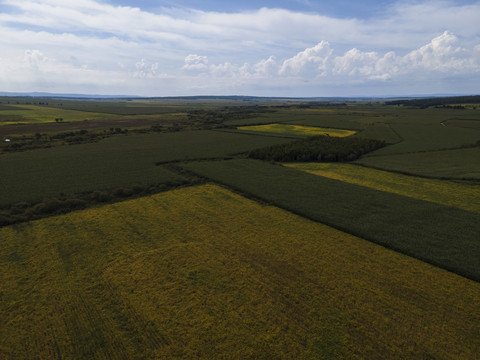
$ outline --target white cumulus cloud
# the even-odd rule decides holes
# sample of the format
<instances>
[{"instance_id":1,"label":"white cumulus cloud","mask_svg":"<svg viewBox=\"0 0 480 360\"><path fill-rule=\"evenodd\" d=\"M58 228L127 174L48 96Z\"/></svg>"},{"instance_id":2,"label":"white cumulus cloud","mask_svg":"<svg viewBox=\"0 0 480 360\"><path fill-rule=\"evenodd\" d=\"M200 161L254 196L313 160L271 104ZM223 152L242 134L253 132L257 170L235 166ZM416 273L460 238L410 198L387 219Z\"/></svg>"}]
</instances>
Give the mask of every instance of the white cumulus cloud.
<instances>
[{"instance_id":1,"label":"white cumulus cloud","mask_svg":"<svg viewBox=\"0 0 480 360\"><path fill-rule=\"evenodd\" d=\"M403 66L407 69L417 69L431 71L469 71L473 67L478 66L472 57L473 53L458 45L458 38L446 30L443 34L435 38L428 44L407 54L402 60Z\"/></svg>"},{"instance_id":2,"label":"white cumulus cloud","mask_svg":"<svg viewBox=\"0 0 480 360\"><path fill-rule=\"evenodd\" d=\"M330 44L326 41L322 41L313 47L305 49L293 57L285 60L280 70L280 74L293 75L297 75L303 73L308 73L309 75L316 74L314 75L324 74L327 69L327 63L333 51L330 47Z\"/></svg>"},{"instance_id":3,"label":"white cumulus cloud","mask_svg":"<svg viewBox=\"0 0 480 360\"><path fill-rule=\"evenodd\" d=\"M460 1L442 0L395 1L384 13L369 19L341 19L319 13L308 13L279 9L263 8L245 12L224 13L191 9L162 8L148 11L132 6L117 6L107 0L0 0L3 10L0 14L0 91L28 91L48 86L51 91L86 92L89 88L99 93L126 93L144 95L198 94L199 89L206 92L231 93L249 91L253 94L271 95L324 94L334 87L341 89L344 84L377 84L384 82L393 86L404 83L433 92L448 92L453 83L479 93L480 74L480 2L467 5Z\"/></svg>"},{"instance_id":4,"label":"white cumulus cloud","mask_svg":"<svg viewBox=\"0 0 480 360\"><path fill-rule=\"evenodd\" d=\"M208 69L208 57L206 56L201 56L194 54L190 54L185 58L184 63L182 69L187 70L203 70Z\"/></svg>"}]
</instances>

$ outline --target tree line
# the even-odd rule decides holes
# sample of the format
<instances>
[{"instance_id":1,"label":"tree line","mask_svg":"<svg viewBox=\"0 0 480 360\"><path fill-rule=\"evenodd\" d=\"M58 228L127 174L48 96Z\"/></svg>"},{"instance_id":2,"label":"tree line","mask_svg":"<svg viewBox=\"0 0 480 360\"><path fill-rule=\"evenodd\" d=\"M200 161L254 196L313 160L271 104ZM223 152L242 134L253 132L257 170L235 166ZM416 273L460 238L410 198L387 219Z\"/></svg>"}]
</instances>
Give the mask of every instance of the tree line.
<instances>
[{"instance_id":1,"label":"tree line","mask_svg":"<svg viewBox=\"0 0 480 360\"><path fill-rule=\"evenodd\" d=\"M380 148L387 144L383 141L353 137L346 137L344 138L321 135L319 136L311 137L285 144L276 145L254 150L248 153L248 157L267 161L290 162L341 162L352 161L367 153Z\"/></svg>"},{"instance_id":2,"label":"tree line","mask_svg":"<svg viewBox=\"0 0 480 360\"><path fill-rule=\"evenodd\" d=\"M413 99L406 99L390 101L385 102L386 105L399 105L415 107L421 108L425 108L433 106L447 106L453 104L476 104L480 103L480 95L476 95L474 96L461 96L449 97L435 98Z\"/></svg>"}]
</instances>

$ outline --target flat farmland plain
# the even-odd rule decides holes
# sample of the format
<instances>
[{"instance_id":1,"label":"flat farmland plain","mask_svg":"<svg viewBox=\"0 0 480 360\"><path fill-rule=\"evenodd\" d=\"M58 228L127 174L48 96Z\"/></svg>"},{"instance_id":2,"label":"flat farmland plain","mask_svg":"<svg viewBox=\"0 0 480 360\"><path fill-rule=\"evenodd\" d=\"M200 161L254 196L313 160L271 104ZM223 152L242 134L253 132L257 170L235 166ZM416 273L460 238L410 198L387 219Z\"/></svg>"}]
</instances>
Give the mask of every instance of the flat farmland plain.
<instances>
[{"instance_id":1,"label":"flat farmland plain","mask_svg":"<svg viewBox=\"0 0 480 360\"><path fill-rule=\"evenodd\" d=\"M10 105L5 109L0 108L0 125L8 125L21 123L22 124L30 124L52 122L56 122L56 119L60 118L64 121L79 121L99 119L110 117L113 114L94 112L89 112L56 108L44 106L32 105Z\"/></svg>"},{"instance_id":2,"label":"flat farmland plain","mask_svg":"<svg viewBox=\"0 0 480 360\"><path fill-rule=\"evenodd\" d=\"M0 359L345 359L477 359L480 352L480 268L478 166L480 162L477 109L418 108L377 103L235 98L128 99L99 101L52 99L1 99L0 111L37 112L26 105L54 108L54 113L70 110L82 115L100 113L115 115L95 120L0 126L1 140L15 134L1 145L11 146L18 139L40 138L48 148L22 147L0 155ZM361 137L393 144L358 160L359 164L292 164L293 169L274 162L245 159L251 151L289 142L306 135L241 132L236 126L274 124L285 127L333 128L358 131L352 138ZM51 142L51 134L88 129L109 136L93 144L87 135L72 146L65 141ZM457 182L406 176L398 172L467 180ZM25 119L18 112L14 119Z\"/></svg>"},{"instance_id":3,"label":"flat farmland plain","mask_svg":"<svg viewBox=\"0 0 480 360\"><path fill-rule=\"evenodd\" d=\"M0 271L2 278L0 285L0 357L7 359L115 359L190 358L269 359L273 358L324 359L475 359L480 351L478 336L480 329L480 285L474 282L360 239L271 206L261 205L216 185L202 185L17 225L1 228Z\"/></svg>"},{"instance_id":4,"label":"flat farmland plain","mask_svg":"<svg viewBox=\"0 0 480 360\"><path fill-rule=\"evenodd\" d=\"M138 135L123 135L105 139L100 142L58 147L8 154L0 155L0 166L2 173L0 180L0 206L24 201L31 202L41 200L45 197L53 197L63 193L67 194L88 191L108 189L135 184L143 185L181 180L182 177L154 164L158 163L209 157L213 158L226 156L264 146L292 141L288 139L213 131L189 131L189 132L144 134Z\"/></svg>"},{"instance_id":5,"label":"flat farmland plain","mask_svg":"<svg viewBox=\"0 0 480 360\"><path fill-rule=\"evenodd\" d=\"M480 214L456 208L375 189L315 175L278 165L255 160L237 159L225 161L190 162L181 165L186 169L259 199L266 201L298 214L428 262L475 280L480 281L480 268L478 260L480 256L480 244L477 237L480 232Z\"/></svg>"}]
</instances>

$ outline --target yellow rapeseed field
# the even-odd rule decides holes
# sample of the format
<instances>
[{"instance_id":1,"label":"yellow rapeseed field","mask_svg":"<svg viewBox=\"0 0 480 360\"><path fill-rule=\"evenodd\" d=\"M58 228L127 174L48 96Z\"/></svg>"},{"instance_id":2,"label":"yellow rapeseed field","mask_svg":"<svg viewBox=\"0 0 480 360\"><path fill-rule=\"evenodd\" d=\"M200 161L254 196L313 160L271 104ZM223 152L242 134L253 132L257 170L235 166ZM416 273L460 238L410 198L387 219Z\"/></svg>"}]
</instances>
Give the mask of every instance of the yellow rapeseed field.
<instances>
[{"instance_id":1,"label":"yellow rapeseed field","mask_svg":"<svg viewBox=\"0 0 480 360\"><path fill-rule=\"evenodd\" d=\"M340 129L326 128L315 127L295 125L281 124L266 124L268 125L245 126L237 127L238 130L244 130L261 132L276 133L292 135L306 135L310 136L321 135L326 135L338 137L346 137L352 135L356 133L356 131Z\"/></svg>"},{"instance_id":2,"label":"yellow rapeseed field","mask_svg":"<svg viewBox=\"0 0 480 360\"><path fill-rule=\"evenodd\" d=\"M480 213L480 186L475 184L461 183L444 180L430 179L411 176L379 170L348 164L335 163L289 163L283 165L318 175L326 177L372 188L414 198L451 206L470 211Z\"/></svg>"},{"instance_id":3,"label":"yellow rapeseed field","mask_svg":"<svg viewBox=\"0 0 480 360\"><path fill-rule=\"evenodd\" d=\"M274 207L262 205L215 185L201 185L0 229L0 359L374 359L477 359L480 352L480 284Z\"/></svg>"}]
</instances>

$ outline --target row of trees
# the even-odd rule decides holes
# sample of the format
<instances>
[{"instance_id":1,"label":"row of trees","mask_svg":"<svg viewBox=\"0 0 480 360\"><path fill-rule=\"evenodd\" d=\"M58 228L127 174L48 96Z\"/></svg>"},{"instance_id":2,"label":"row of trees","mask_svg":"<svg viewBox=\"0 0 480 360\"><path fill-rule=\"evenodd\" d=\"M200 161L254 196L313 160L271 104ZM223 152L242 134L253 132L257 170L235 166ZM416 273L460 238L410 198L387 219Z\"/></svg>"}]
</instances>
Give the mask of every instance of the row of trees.
<instances>
[{"instance_id":1,"label":"row of trees","mask_svg":"<svg viewBox=\"0 0 480 360\"><path fill-rule=\"evenodd\" d=\"M357 159L364 154L373 151L386 145L384 141L354 137L345 137L345 138L325 136L321 135L285 144L276 145L265 148L250 151L248 155L251 158L270 161L289 162L339 162L352 161Z\"/></svg>"},{"instance_id":2,"label":"row of trees","mask_svg":"<svg viewBox=\"0 0 480 360\"><path fill-rule=\"evenodd\" d=\"M192 122L198 122L204 124L222 125L225 121L250 118L261 113L269 112L273 111L265 106L255 105L257 106L234 106L226 107L219 109L206 110L206 109L193 110L189 111L188 116L188 120Z\"/></svg>"},{"instance_id":3,"label":"row of trees","mask_svg":"<svg viewBox=\"0 0 480 360\"><path fill-rule=\"evenodd\" d=\"M189 180L181 180L163 183L146 185L133 185L129 187L124 187L72 194L61 194L57 197L45 198L43 200L35 202L22 202L0 207L0 227L33 220L49 216L62 214L100 204L118 201L128 198L148 195L172 189L188 184Z\"/></svg>"},{"instance_id":4,"label":"row of trees","mask_svg":"<svg viewBox=\"0 0 480 360\"><path fill-rule=\"evenodd\" d=\"M388 101L384 104L389 105L399 105L415 107L421 108L425 108L433 106L439 106L457 104L476 104L480 103L480 95L473 96L465 96L447 97L435 98L413 99L404 99L400 100Z\"/></svg>"}]
</instances>

